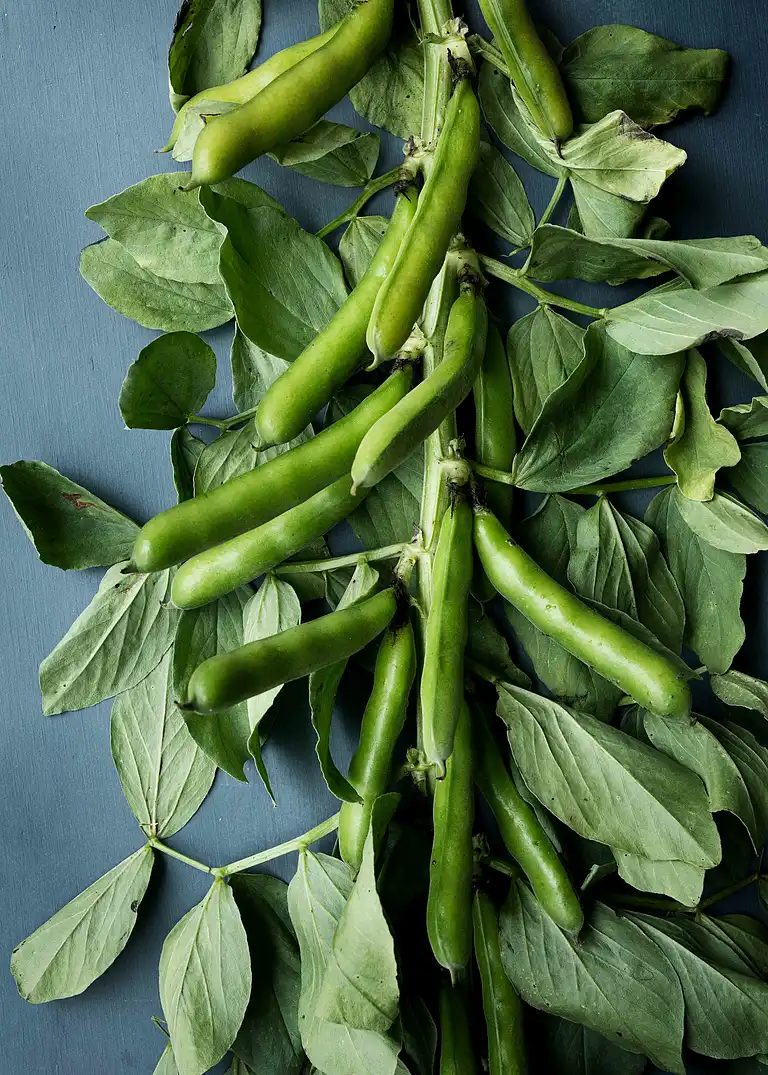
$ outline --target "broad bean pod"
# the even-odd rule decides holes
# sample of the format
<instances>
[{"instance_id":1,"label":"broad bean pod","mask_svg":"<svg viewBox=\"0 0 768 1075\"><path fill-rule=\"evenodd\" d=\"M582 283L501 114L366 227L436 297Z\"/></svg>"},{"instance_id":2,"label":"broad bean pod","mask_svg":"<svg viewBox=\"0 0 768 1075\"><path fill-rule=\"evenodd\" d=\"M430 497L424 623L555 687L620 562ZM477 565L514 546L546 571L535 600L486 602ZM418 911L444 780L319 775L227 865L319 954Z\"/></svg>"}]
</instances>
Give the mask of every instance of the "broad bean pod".
<instances>
[{"instance_id":1,"label":"broad bean pod","mask_svg":"<svg viewBox=\"0 0 768 1075\"><path fill-rule=\"evenodd\" d=\"M476 962L478 966L488 1041L488 1075L527 1075L527 1065L523 1032L523 1005L506 974L502 963L499 939L499 914L487 892L479 890L475 893L473 909L474 944Z\"/></svg>"},{"instance_id":2,"label":"broad bean pod","mask_svg":"<svg viewBox=\"0 0 768 1075\"><path fill-rule=\"evenodd\" d=\"M213 184L230 177L251 161L305 132L359 82L385 47L390 36L393 18L394 0L359 0L342 20L329 41L285 71L250 100L233 111L210 119L198 137L194 147L192 174L186 189L190 190L205 184Z\"/></svg>"},{"instance_id":3,"label":"broad bean pod","mask_svg":"<svg viewBox=\"0 0 768 1075\"><path fill-rule=\"evenodd\" d=\"M433 819L434 835L431 859L427 914L427 931L433 953L438 962L449 971L454 982L461 976L471 957L472 947L472 897L473 851L472 833L474 816L473 753L471 719L467 705L462 699L461 714L455 734L453 751L446 764L446 776L435 784L433 803Z\"/></svg>"},{"instance_id":4,"label":"broad bean pod","mask_svg":"<svg viewBox=\"0 0 768 1075\"><path fill-rule=\"evenodd\" d=\"M270 387L258 407L256 423L263 444L280 444L295 438L361 364L366 354L366 331L377 294L392 267L416 208L417 198L415 187L409 185L398 194L389 226L365 274L328 324Z\"/></svg>"},{"instance_id":5,"label":"broad bean pod","mask_svg":"<svg viewBox=\"0 0 768 1075\"><path fill-rule=\"evenodd\" d=\"M498 747L484 719L474 712L473 728L475 737L475 781L495 818L503 841L507 849L523 870L539 902L548 915L565 931L574 934L580 931L585 918L577 895L556 850L529 803L522 798L503 760Z\"/></svg>"},{"instance_id":6,"label":"broad bean pod","mask_svg":"<svg viewBox=\"0 0 768 1075\"><path fill-rule=\"evenodd\" d=\"M177 608L188 609L199 607L227 594L287 560L342 521L358 506L361 498L351 495L348 476L344 476L298 505L255 528L198 554L180 566L173 579L171 597Z\"/></svg>"},{"instance_id":7,"label":"broad bean pod","mask_svg":"<svg viewBox=\"0 0 768 1075\"><path fill-rule=\"evenodd\" d=\"M204 714L222 712L239 703L281 684L295 680L352 656L383 632L395 614L400 599L396 588L391 587L361 602L271 636L246 644L226 653L219 654L204 661L196 668L189 680L184 708Z\"/></svg>"},{"instance_id":8,"label":"broad bean pod","mask_svg":"<svg viewBox=\"0 0 768 1075\"><path fill-rule=\"evenodd\" d=\"M484 569L497 591L512 604L536 627L652 713L667 717L690 714L690 691L683 673L661 654L613 622L604 617L546 574L520 546L512 540L502 525L488 509L478 505L475 512L474 541Z\"/></svg>"},{"instance_id":9,"label":"broad bean pod","mask_svg":"<svg viewBox=\"0 0 768 1075\"><path fill-rule=\"evenodd\" d=\"M432 597L426 624L422 673L420 685L421 722L424 753L428 762L434 765L439 779L444 775L446 762L453 749L455 732L463 705L464 669L464 653L468 630L467 605L473 570L473 514L466 487L452 485L450 502L441 521L432 570Z\"/></svg>"},{"instance_id":10,"label":"broad bean pod","mask_svg":"<svg viewBox=\"0 0 768 1075\"><path fill-rule=\"evenodd\" d=\"M470 391L481 365L485 346L487 314L477 277L464 276L459 296L452 305L445 335L442 360L432 373L372 426L361 442L351 468L354 489L372 487L398 466L434 432L445 418L454 411Z\"/></svg>"},{"instance_id":11,"label":"broad bean pod","mask_svg":"<svg viewBox=\"0 0 768 1075\"><path fill-rule=\"evenodd\" d=\"M363 800L359 803L343 802L340 810L338 834L341 858L355 870L359 870L375 800L387 790L395 747L405 721L409 696L416 672L417 661L414 637L407 603L403 603L397 615L383 636L377 656L372 690L363 715L358 746L349 764L348 779Z\"/></svg>"},{"instance_id":12,"label":"broad bean pod","mask_svg":"<svg viewBox=\"0 0 768 1075\"><path fill-rule=\"evenodd\" d=\"M480 1070L473 1045L466 997L462 989L446 985L441 988L439 1000L441 1049L440 1049L439 1075L478 1075Z\"/></svg>"},{"instance_id":13,"label":"broad bean pod","mask_svg":"<svg viewBox=\"0 0 768 1075\"><path fill-rule=\"evenodd\" d=\"M132 566L136 571L149 572L166 568L254 528L297 505L349 472L358 446L371 425L407 393L412 381L412 366L404 365L393 372L390 377L346 416L325 429L310 440L207 492L180 503L154 517L139 532L132 552Z\"/></svg>"},{"instance_id":14,"label":"broad bean pod","mask_svg":"<svg viewBox=\"0 0 768 1075\"><path fill-rule=\"evenodd\" d=\"M541 132L558 143L570 137L574 126L572 112L558 67L539 35L523 0L479 0L480 8L502 54L516 90Z\"/></svg>"},{"instance_id":15,"label":"broad bean pod","mask_svg":"<svg viewBox=\"0 0 768 1075\"><path fill-rule=\"evenodd\" d=\"M449 102L433 159L428 163L426 178L414 217L391 272L378 293L368 329L368 346L377 363L393 358L410 335L419 318L433 280L441 268L451 240L459 229L467 198L469 183L478 159L480 131L480 112L478 102L468 78L463 78L458 84Z\"/></svg>"}]
</instances>

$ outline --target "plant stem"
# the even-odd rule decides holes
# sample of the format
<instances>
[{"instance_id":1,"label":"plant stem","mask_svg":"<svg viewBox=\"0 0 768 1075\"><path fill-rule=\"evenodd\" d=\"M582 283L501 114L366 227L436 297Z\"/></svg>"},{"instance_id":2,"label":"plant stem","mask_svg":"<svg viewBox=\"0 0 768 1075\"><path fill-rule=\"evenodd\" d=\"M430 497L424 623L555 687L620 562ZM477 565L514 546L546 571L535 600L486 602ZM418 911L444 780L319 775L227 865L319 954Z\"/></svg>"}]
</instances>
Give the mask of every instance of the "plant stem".
<instances>
[{"instance_id":1,"label":"plant stem","mask_svg":"<svg viewBox=\"0 0 768 1075\"><path fill-rule=\"evenodd\" d=\"M425 41L424 46L425 67L424 72L424 92L420 135L423 142L428 145L434 142L441 126L445 108L451 92L451 78L447 48L439 41ZM422 34L440 38L443 29L452 16L451 4L450 0L416 0Z\"/></svg>"},{"instance_id":2,"label":"plant stem","mask_svg":"<svg viewBox=\"0 0 768 1075\"><path fill-rule=\"evenodd\" d=\"M232 863L217 870L218 875L223 877L246 870L253 867L302 849L333 832L338 828L339 814L337 813L305 833L281 844Z\"/></svg>"},{"instance_id":3,"label":"plant stem","mask_svg":"<svg viewBox=\"0 0 768 1075\"><path fill-rule=\"evenodd\" d=\"M188 419L188 423L190 424L211 426L223 431L227 428L227 420L223 419L217 419L199 415L195 415Z\"/></svg>"},{"instance_id":4,"label":"plant stem","mask_svg":"<svg viewBox=\"0 0 768 1075\"><path fill-rule=\"evenodd\" d=\"M508 283L536 299L540 304L554 306L597 319L603 318L608 312L608 308L596 308L545 290L526 278L521 272L487 255L479 254L480 267L491 275Z\"/></svg>"},{"instance_id":5,"label":"plant stem","mask_svg":"<svg viewBox=\"0 0 768 1075\"><path fill-rule=\"evenodd\" d=\"M481 464L473 460L465 459L465 460L476 474L492 482L514 486L515 484L513 476L511 472L503 471Z\"/></svg>"},{"instance_id":6,"label":"plant stem","mask_svg":"<svg viewBox=\"0 0 768 1075\"><path fill-rule=\"evenodd\" d=\"M537 226L541 227L549 222L560 201L566 187L569 178L567 173L560 177L551 198L540 219Z\"/></svg>"},{"instance_id":7,"label":"plant stem","mask_svg":"<svg viewBox=\"0 0 768 1075\"><path fill-rule=\"evenodd\" d=\"M388 546L329 559L291 563L284 563L273 570L274 574L290 576L295 574L327 572L350 566L355 566L363 562L367 563L399 558L410 543L399 543Z\"/></svg>"},{"instance_id":8,"label":"plant stem","mask_svg":"<svg viewBox=\"0 0 768 1075\"><path fill-rule=\"evenodd\" d=\"M760 879L761 875L759 870L751 875L717 892L700 902L697 909L702 911L728 897L740 891Z\"/></svg>"},{"instance_id":9,"label":"plant stem","mask_svg":"<svg viewBox=\"0 0 768 1075\"><path fill-rule=\"evenodd\" d=\"M471 52L480 56L491 63L503 74L511 81L511 75L505 63L501 51L488 41L477 34L474 34L469 37L468 42Z\"/></svg>"},{"instance_id":10,"label":"plant stem","mask_svg":"<svg viewBox=\"0 0 768 1075\"><path fill-rule=\"evenodd\" d=\"M662 487L676 484L677 476L673 474L646 478L630 479L623 481L596 483L567 491L569 495L603 495L612 493Z\"/></svg>"},{"instance_id":11,"label":"plant stem","mask_svg":"<svg viewBox=\"0 0 768 1075\"><path fill-rule=\"evenodd\" d=\"M371 198L377 193L395 184L402 175L402 166L398 166L386 173L369 181L365 186L360 194L345 211L340 214L316 233L317 237L323 238L357 216Z\"/></svg>"},{"instance_id":12,"label":"plant stem","mask_svg":"<svg viewBox=\"0 0 768 1075\"><path fill-rule=\"evenodd\" d=\"M178 851L172 848L154 836L149 836L148 843L153 849L157 850L202 872L210 874L217 874L217 870L202 863L197 860Z\"/></svg>"}]
</instances>

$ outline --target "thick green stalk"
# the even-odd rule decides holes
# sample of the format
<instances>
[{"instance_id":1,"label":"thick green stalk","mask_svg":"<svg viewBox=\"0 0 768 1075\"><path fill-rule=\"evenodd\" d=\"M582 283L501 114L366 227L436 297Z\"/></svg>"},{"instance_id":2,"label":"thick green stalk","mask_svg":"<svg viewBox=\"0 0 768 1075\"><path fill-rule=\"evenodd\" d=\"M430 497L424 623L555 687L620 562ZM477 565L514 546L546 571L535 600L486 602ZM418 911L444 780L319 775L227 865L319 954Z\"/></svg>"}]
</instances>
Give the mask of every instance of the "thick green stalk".
<instances>
[{"instance_id":1,"label":"thick green stalk","mask_svg":"<svg viewBox=\"0 0 768 1075\"><path fill-rule=\"evenodd\" d=\"M421 130L420 134L423 142L429 144L434 141L442 123L443 114L451 91L451 77L447 49L444 43L436 41L427 41L424 46L425 64L424 89ZM422 33L426 36L439 38L452 15L450 0L418 0L417 5Z\"/></svg>"},{"instance_id":2,"label":"thick green stalk","mask_svg":"<svg viewBox=\"0 0 768 1075\"><path fill-rule=\"evenodd\" d=\"M517 270L489 256L480 254L479 258L481 267L487 273L510 284L534 298L541 304L559 307L570 311L597 319L603 318L609 312L608 308L596 308L548 291L525 277L521 270Z\"/></svg>"},{"instance_id":3,"label":"thick green stalk","mask_svg":"<svg viewBox=\"0 0 768 1075\"><path fill-rule=\"evenodd\" d=\"M220 868L216 871L219 876L228 876L265 863L272 860L303 849L338 829L339 814L337 813L300 836L248 857L234 862Z\"/></svg>"}]
</instances>

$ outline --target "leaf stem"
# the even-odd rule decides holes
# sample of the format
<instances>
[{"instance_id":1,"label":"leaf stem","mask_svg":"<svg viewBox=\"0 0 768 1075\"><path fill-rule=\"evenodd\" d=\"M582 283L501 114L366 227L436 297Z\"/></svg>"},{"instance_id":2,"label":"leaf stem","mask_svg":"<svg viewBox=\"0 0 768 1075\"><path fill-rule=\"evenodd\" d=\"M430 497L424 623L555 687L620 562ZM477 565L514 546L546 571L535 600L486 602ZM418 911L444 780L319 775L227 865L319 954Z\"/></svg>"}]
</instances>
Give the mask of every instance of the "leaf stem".
<instances>
[{"instance_id":1,"label":"leaf stem","mask_svg":"<svg viewBox=\"0 0 768 1075\"><path fill-rule=\"evenodd\" d=\"M147 843L154 849L159 851L170 857L182 862L189 866L202 872L215 875L218 871L214 868L206 865L191 857L176 850L164 843L157 836L150 836Z\"/></svg>"},{"instance_id":2,"label":"leaf stem","mask_svg":"<svg viewBox=\"0 0 768 1075\"><path fill-rule=\"evenodd\" d=\"M356 217L374 195L390 186L394 185L402 176L403 172L402 166L398 166L376 178L369 180L358 197L352 202L348 208L332 220L316 233L317 237L323 238Z\"/></svg>"},{"instance_id":3,"label":"leaf stem","mask_svg":"<svg viewBox=\"0 0 768 1075\"><path fill-rule=\"evenodd\" d=\"M597 319L605 317L608 312L608 308L596 308L545 290L526 278L521 272L487 255L478 254L482 270L508 283L536 299L540 304L554 306Z\"/></svg>"},{"instance_id":4,"label":"leaf stem","mask_svg":"<svg viewBox=\"0 0 768 1075\"><path fill-rule=\"evenodd\" d=\"M502 55L499 49L478 34L472 34L468 39L470 50L473 54L480 56L491 63L503 74L511 81L511 75L505 63Z\"/></svg>"},{"instance_id":5,"label":"leaf stem","mask_svg":"<svg viewBox=\"0 0 768 1075\"><path fill-rule=\"evenodd\" d=\"M223 419L217 419L200 415L194 415L188 419L188 424L202 425L211 426L223 431L227 428L227 420Z\"/></svg>"},{"instance_id":6,"label":"leaf stem","mask_svg":"<svg viewBox=\"0 0 768 1075\"><path fill-rule=\"evenodd\" d=\"M282 576L288 576L296 574L330 572L344 567L390 559L398 559L410 543L398 543L372 550L354 553L330 559L326 559L293 563L287 562L272 570L275 575Z\"/></svg>"},{"instance_id":7,"label":"leaf stem","mask_svg":"<svg viewBox=\"0 0 768 1075\"><path fill-rule=\"evenodd\" d=\"M539 221L537 227L541 227L549 222L561 199L566 187L569 177L566 172L559 178L552 196Z\"/></svg>"},{"instance_id":8,"label":"leaf stem","mask_svg":"<svg viewBox=\"0 0 768 1075\"><path fill-rule=\"evenodd\" d=\"M217 872L219 876L225 877L245 870L302 849L335 831L338 827L339 821L339 814L337 813L301 835L281 844L219 868Z\"/></svg>"},{"instance_id":9,"label":"leaf stem","mask_svg":"<svg viewBox=\"0 0 768 1075\"><path fill-rule=\"evenodd\" d=\"M663 487L676 484L677 476L673 474L645 478L629 479L624 481L602 482L576 488L568 491L568 495L602 495L619 492Z\"/></svg>"},{"instance_id":10,"label":"leaf stem","mask_svg":"<svg viewBox=\"0 0 768 1075\"><path fill-rule=\"evenodd\" d=\"M702 911L749 886L760 879L761 875L759 871L756 872L741 880L713 894L700 902L698 906L697 910Z\"/></svg>"},{"instance_id":11,"label":"leaf stem","mask_svg":"<svg viewBox=\"0 0 768 1075\"><path fill-rule=\"evenodd\" d=\"M477 475L495 483L514 486L515 484L512 473L487 466L470 459L465 458L466 461Z\"/></svg>"}]
</instances>

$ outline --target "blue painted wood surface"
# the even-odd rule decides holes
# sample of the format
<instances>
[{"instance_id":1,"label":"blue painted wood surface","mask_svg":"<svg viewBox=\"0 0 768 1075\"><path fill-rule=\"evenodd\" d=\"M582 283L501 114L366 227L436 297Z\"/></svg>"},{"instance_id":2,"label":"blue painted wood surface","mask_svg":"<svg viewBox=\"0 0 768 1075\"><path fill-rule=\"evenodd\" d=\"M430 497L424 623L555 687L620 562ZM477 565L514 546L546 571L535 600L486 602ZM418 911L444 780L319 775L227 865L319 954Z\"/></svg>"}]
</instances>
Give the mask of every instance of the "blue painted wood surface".
<instances>
[{"instance_id":1,"label":"blue painted wood surface","mask_svg":"<svg viewBox=\"0 0 768 1075\"><path fill-rule=\"evenodd\" d=\"M127 366L153 335L107 308L78 275L78 251L101 235L82 210L148 175L174 166L151 151L164 143L170 125L165 60L176 0L74 0L13 0L0 13L0 83L3 87L0 380L0 460L42 458L140 521L173 501L166 434L122 429L117 396ZM5 674L0 739L0 963L6 967L11 948L76 893L141 844L141 835L123 798L109 752L109 702L85 712L44 719L41 712L36 668L94 594L98 572L65 573L41 565L6 502L2 502L3 555L0 559L0 643ZM658 207L682 237L753 232L768 241L765 174L768 127L768 57L764 0L591 0L538 0L536 12L565 42L597 23L630 22L687 45L723 47L734 57L728 98L714 117L686 119L669 129L669 138L689 151L689 164L669 182ZM204 894L205 878L176 862L159 861L134 935L119 961L82 997L34 1008L19 999L8 970L0 971L1 1075L92 1075L151 1072L164 1044L149 1018L160 1013L156 966L163 938L176 920ZM224 775L195 819L173 840L176 847L213 864L228 861L297 834L335 809L318 775L302 689L290 688L280 697L281 716L267 754L280 807L275 811L257 782L242 786ZM317 184L264 159L244 173L274 194L305 228L316 229L343 209L355 192ZM737 666L766 677L766 557L752 557L745 607L749 636ZM263 56L318 29L313 0L265 0ZM226 358L229 330L206 334L222 358L219 384L209 404L210 414L230 413ZM714 376L717 404L745 399L757 389L725 366ZM540 210L549 198L551 180L520 166L533 203ZM348 758L354 718L344 712L337 732L341 763ZM506 321L528 309L525 299L502 294ZM383 148L382 169L396 162L400 149L392 140ZM332 116L365 127L346 102ZM596 295L596 290L574 286L573 295ZM371 209L389 211L386 194ZM624 501L642 511L645 500ZM287 878L292 862L280 863Z\"/></svg>"}]
</instances>

